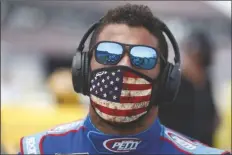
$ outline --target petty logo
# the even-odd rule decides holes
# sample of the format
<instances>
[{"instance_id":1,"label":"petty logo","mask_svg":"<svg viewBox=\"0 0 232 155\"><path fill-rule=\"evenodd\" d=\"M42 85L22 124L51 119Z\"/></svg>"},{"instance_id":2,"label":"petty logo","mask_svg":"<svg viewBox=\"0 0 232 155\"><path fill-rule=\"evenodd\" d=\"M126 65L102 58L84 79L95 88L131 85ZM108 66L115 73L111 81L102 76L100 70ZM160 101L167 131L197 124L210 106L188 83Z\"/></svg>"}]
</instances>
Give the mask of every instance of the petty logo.
<instances>
[{"instance_id":1,"label":"petty logo","mask_svg":"<svg viewBox=\"0 0 232 155\"><path fill-rule=\"evenodd\" d=\"M103 144L106 149L113 152L127 152L131 151L136 150L136 149L140 143L141 141L141 140L137 138L115 138L113 139L109 139L104 141Z\"/></svg>"}]
</instances>

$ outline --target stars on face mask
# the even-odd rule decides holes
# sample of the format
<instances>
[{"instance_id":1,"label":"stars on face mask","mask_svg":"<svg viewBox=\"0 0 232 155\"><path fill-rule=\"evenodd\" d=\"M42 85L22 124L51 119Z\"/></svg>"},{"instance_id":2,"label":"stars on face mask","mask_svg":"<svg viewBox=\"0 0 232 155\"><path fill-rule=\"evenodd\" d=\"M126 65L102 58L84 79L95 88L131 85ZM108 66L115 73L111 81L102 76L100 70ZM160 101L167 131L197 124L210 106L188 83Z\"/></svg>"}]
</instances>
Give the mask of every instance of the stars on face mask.
<instances>
[{"instance_id":1,"label":"stars on face mask","mask_svg":"<svg viewBox=\"0 0 232 155\"><path fill-rule=\"evenodd\" d=\"M117 70L117 71L110 72L106 71L105 70L103 74L96 73L97 76L98 74L97 79L95 75L91 80L91 85L90 90L91 94L95 95L96 96L100 97L103 99L107 99L105 100L117 102L117 99L119 102L120 97L119 97L121 94L120 89L121 91L122 79L122 72L119 71L121 70Z\"/></svg>"},{"instance_id":2,"label":"stars on face mask","mask_svg":"<svg viewBox=\"0 0 232 155\"><path fill-rule=\"evenodd\" d=\"M118 98L114 95L113 98L115 100Z\"/></svg>"}]
</instances>

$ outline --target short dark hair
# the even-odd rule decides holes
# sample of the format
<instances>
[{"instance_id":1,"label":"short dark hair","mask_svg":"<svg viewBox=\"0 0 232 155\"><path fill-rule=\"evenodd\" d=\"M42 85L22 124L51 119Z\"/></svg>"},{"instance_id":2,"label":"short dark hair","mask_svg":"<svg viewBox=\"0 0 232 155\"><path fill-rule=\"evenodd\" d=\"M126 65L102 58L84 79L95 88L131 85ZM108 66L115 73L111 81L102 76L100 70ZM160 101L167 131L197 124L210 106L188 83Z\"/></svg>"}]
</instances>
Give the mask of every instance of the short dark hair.
<instances>
[{"instance_id":1,"label":"short dark hair","mask_svg":"<svg viewBox=\"0 0 232 155\"><path fill-rule=\"evenodd\" d=\"M90 49L96 44L97 38L100 33L104 27L105 26L109 24L115 24L113 23L121 24L125 24L132 27L136 27L141 26L145 28L158 39L158 46L160 50L160 52L167 61L168 57L168 46L166 40L159 27L159 20L155 17L153 15L151 11L148 6L132 4L125 4L127 5L120 6L108 11L106 15L101 20L99 25L93 33L93 34L90 40L89 49Z\"/></svg>"}]
</instances>

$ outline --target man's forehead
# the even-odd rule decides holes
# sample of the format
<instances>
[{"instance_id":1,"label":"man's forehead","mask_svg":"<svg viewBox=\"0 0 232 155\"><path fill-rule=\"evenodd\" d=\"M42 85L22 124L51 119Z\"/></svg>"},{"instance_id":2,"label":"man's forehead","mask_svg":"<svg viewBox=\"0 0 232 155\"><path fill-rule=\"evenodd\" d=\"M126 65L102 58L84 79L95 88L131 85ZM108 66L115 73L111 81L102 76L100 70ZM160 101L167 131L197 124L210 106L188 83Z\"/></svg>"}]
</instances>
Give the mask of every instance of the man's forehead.
<instances>
[{"instance_id":1,"label":"man's forehead","mask_svg":"<svg viewBox=\"0 0 232 155\"><path fill-rule=\"evenodd\" d=\"M158 48L158 39L153 35L146 29L145 28L140 26L136 27L132 27L125 24L108 24L103 28L98 37L97 42L102 41L114 41L127 44L139 44L151 46L156 48L157 46Z\"/></svg>"}]
</instances>

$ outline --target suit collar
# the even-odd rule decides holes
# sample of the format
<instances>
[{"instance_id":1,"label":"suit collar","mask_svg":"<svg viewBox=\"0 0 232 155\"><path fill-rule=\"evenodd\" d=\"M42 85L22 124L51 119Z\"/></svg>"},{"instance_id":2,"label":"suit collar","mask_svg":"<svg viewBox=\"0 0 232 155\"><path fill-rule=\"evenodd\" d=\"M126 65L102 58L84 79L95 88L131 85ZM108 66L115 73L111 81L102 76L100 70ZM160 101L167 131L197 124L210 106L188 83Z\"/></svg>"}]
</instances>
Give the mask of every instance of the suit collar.
<instances>
[{"instance_id":1,"label":"suit collar","mask_svg":"<svg viewBox=\"0 0 232 155\"><path fill-rule=\"evenodd\" d=\"M160 136L161 135L163 131L163 127L160 123L159 119L157 118L150 127L146 130L137 134L130 135L126 136L107 134L105 134L97 129L91 121L91 119L88 115L84 123L87 128L88 132L87 136L89 140L92 144L95 149L100 153L108 153L122 151L126 151L130 150L142 153L145 151L153 150L153 152L158 152L160 148L161 143Z\"/></svg>"}]
</instances>

